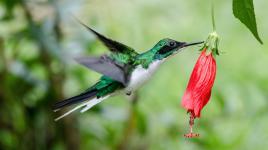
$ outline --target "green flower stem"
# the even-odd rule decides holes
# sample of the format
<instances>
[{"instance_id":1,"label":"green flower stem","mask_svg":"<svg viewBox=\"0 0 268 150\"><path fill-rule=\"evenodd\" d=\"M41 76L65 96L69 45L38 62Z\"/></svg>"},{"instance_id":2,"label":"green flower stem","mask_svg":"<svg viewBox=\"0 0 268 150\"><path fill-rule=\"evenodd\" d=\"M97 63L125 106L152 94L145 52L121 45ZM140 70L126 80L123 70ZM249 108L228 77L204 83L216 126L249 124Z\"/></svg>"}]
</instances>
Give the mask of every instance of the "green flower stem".
<instances>
[{"instance_id":1,"label":"green flower stem","mask_svg":"<svg viewBox=\"0 0 268 150\"><path fill-rule=\"evenodd\" d=\"M215 18L214 11L214 0L211 0L211 16L213 29L214 33L216 30Z\"/></svg>"}]
</instances>

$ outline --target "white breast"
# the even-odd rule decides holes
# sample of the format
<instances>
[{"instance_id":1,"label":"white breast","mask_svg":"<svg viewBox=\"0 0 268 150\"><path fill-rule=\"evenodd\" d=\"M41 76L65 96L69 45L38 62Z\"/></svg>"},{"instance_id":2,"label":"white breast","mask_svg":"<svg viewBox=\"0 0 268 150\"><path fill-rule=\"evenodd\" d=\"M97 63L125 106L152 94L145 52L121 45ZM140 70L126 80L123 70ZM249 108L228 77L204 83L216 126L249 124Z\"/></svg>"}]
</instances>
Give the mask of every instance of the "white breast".
<instances>
[{"instance_id":1,"label":"white breast","mask_svg":"<svg viewBox=\"0 0 268 150\"><path fill-rule=\"evenodd\" d=\"M129 92L134 91L147 81L157 69L159 66L163 61L164 60L159 60L157 61L156 61L150 64L148 68L146 69L141 66L142 65L137 66L137 67L132 73L131 78L130 76L130 81L127 87L126 86L126 91Z\"/></svg>"}]
</instances>

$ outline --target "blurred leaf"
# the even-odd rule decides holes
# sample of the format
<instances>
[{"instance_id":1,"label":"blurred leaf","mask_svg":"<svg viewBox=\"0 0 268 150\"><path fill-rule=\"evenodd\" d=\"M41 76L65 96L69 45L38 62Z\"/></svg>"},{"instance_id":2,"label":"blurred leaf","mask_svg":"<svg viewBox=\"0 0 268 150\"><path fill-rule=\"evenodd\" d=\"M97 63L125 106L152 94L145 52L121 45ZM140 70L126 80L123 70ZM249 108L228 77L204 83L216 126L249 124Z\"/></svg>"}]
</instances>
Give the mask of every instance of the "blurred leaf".
<instances>
[{"instance_id":1,"label":"blurred leaf","mask_svg":"<svg viewBox=\"0 0 268 150\"><path fill-rule=\"evenodd\" d=\"M233 0L233 13L235 17L239 19L242 23L246 25L246 26L252 33L258 41L262 44L264 44L263 43L258 33L257 28L256 22L254 9L253 0Z\"/></svg>"},{"instance_id":2,"label":"blurred leaf","mask_svg":"<svg viewBox=\"0 0 268 150\"><path fill-rule=\"evenodd\" d=\"M4 1L0 1L1 2L2 2L5 8L5 13L3 17L1 18L4 20L9 20L13 19L14 15L13 17L13 10L18 2L20 1L18 0L2 0Z\"/></svg>"},{"instance_id":3,"label":"blurred leaf","mask_svg":"<svg viewBox=\"0 0 268 150\"><path fill-rule=\"evenodd\" d=\"M3 149L1 148L5 149L14 149L14 148L17 144L18 142L15 136L10 132L6 130L0 130L1 139L0 144L0 145L4 146L0 148Z\"/></svg>"}]
</instances>

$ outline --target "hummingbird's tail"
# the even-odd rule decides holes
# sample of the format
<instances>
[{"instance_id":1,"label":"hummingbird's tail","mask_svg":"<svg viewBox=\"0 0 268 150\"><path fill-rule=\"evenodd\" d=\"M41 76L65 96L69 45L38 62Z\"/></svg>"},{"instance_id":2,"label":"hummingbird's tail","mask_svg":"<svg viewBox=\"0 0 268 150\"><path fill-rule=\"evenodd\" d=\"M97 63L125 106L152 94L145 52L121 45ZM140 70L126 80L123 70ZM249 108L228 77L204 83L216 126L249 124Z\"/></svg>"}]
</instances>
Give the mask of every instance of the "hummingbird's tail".
<instances>
[{"instance_id":1,"label":"hummingbird's tail","mask_svg":"<svg viewBox=\"0 0 268 150\"><path fill-rule=\"evenodd\" d=\"M53 120L57 121L61 119L70 114L78 109L83 108L81 107L85 107L80 111L82 113L88 110L97 104L108 98L111 95L107 95L107 96L99 98L96 97L83 103L78 105L72 109L63 114L55 119Z\"/></svg>"},{"instance_id":2,"label":"hummingbird's tail","mask_svg":"<svg viewBox=\"0 0 268 150\"><path fill-rule=\"evenodd\" d=\"M82 110L80 112L82 113L86 111L94 106L99 103L106 99L113 93L122 86L122 84L109 78L102 77L101 80L84 92L76 96L66 99L55 104L53 107L54 112L59 111L61 108L75 104L77 104L79 104L78 105L73 108L57 118L54 120L56 121L68 115L78 109L82 108ZM77 103L82 103L80 104Z\"/></svg>"},{"instance_id":3,"label":"hummingbird's tail","mask_svg":"<svg viewBox=\"0 0 268 150\"><path fill-rule=\"evenodd\" d=\"M85 103L83 103L78 105L72 109L68 111L62 115L56 118L55 121L57 121L66 116L70 114L76 110L85 106L85 108L83 108L81 112L83 112L89 109L100 102L99 98L96 97L96 95L98 91L95 88L94 90L90 90L73 97L66 99L62 101L56 103L53 107L54 112L56 112L60 110L61 108L75 104L83 102ZM84 102L84 101L88 100L86 101L88 102ZM91 107L88 106L90 105Z\"/></svg>"},{"instance_id":4,"label":"hummingbird's tail","mask_svg":"<svg viewBox=\"0 0 268 150\"><path fill-rule=\"evenodd\" d=\"M54 103L53 110L56 111L57 111L64 107L69 106L74 104L79 103L91 98L95 97L98 91L94 89L94 90L87 91L78 95L64 100L56 103L55 105Z\"/></svg>"}]
</instances>

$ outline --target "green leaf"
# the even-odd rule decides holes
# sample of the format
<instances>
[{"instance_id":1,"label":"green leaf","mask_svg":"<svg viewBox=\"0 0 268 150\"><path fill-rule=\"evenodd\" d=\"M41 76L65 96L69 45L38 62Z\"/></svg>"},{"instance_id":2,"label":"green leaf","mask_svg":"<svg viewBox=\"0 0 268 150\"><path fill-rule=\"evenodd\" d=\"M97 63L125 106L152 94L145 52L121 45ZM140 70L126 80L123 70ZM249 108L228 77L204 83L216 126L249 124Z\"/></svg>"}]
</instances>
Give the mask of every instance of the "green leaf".
<instances>
[{"instance_id":1,"label":"green leaf","mask_svg":"<svg viewBox=\"0 0 268 150\"><path fill-rule=\"evenodd\" d=\"M258 41L262 44L264 44L259 36L257 29L256 21L255 16L254 9L253 0L233 0L233 13L235 17L239 19L242 23L246 25L246 26L252 33Z\"/></svg>"}]
</instances>

